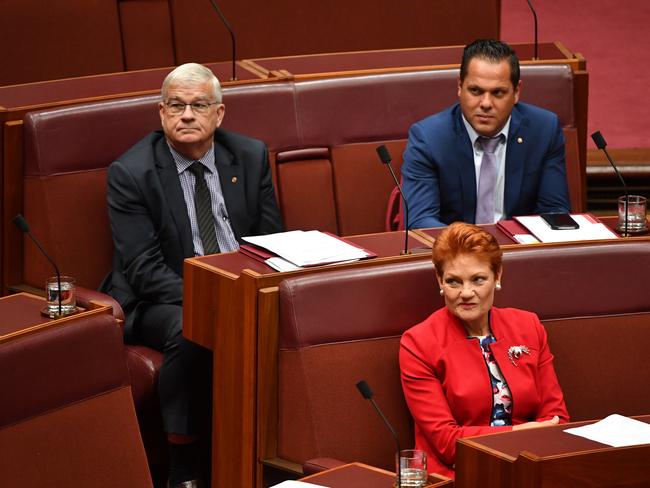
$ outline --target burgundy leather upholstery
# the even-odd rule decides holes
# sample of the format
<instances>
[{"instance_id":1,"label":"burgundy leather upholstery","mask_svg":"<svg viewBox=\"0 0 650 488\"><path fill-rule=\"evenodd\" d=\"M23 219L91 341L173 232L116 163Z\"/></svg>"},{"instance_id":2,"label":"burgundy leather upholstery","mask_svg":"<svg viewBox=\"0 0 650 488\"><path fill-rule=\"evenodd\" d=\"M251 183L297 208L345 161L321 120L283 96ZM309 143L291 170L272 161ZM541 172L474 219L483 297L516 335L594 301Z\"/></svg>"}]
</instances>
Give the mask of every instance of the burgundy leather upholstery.
<instances>
[{"instance_id":1,"label":"burgundy leather upholstery","mask_svg":"<svg viewBox=\"0 0 650 488\"><path fill-rule=\"evenodd\" d=\"M132 401L121 333L114 317L104 314L74 320L68 323L41 330L0 344L0 388L4 393L0 408L0 469L3 485L33 487L42 486L46 479L51 486L152 486Z\"/></svg>"},{"instance_id":2,"label":"burgundy leather upholstery","mask_svg":"<svg viewBox=\"0 0 650 488\"><path fill-rule=\"evenodd\" d=\"M366 379L375 393L375 398L395 427L404 449L413 443L412 422L401 391L397 358L400 334L443 305L436 283L433 265L428 260L358 269L335 271L284 280L280 286L280 298L277 456L300 464L307 463L315 470L320 463L311 458L332 458L347 462L357 460L388 469L393 469L393 441L371 408L353 386L359 379ZM522 308L536 312L546 326L559 380L564 390L569 413L574 420L594 419L616 411L631 415L644 414L650 401L650 394L644 386L650 381L650 369L645 346L650 327L650 306L645 285L650 264L650 243L629 241L612 244L601 243L507 250L504 254L503 290L497 293L496 306Z\"/></svg>"},{"instance_id":3,"label":"burgundy leather upholstery","mask_svg":"<svg viewBox=\"0 0 650 488\"><path fill-rule=\"evenodd\" d=\"M650 245L646 242L626 242L550 247L543 249L531 248L510 250L505 254L504 263L503 289L495 298L495 305L514 307L536 312L542 320L587 316L642 312L650 310L650 302L642 284L650 267Z\"/></svg>"},{"instance_id":4,"label":"burgundy leather upholstery","mask_svg":"<svg viewBox=\"0 0 650 488\"><path fill-rule=\"evenodd\" d=\"M4 401L0 410L0 425L4 426L81 399L91 397L112 389L130 385L124 357L120 329L111 315L97 315L68 328L64 326L29 335L0 347L0 367L3 373L0 377L1 390L11 394L16 401Z\"/></svg>"}]
</instances>

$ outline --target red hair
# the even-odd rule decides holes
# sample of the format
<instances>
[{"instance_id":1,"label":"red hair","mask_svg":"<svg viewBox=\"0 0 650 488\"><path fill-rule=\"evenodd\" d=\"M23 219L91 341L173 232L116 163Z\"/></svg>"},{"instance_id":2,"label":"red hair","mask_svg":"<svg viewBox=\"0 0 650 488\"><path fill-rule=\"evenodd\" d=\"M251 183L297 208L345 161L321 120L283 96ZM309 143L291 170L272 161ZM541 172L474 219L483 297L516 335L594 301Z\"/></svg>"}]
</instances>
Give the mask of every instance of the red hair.
<instances>
[{"instance_id":1,"label":"red hair","mask_svg":"<svg viewBox=\"0 0 650 488\"><path fill-rule=\"evenodd\" d=\"M476 225L460 222L456 222L445 228L442 232L436 239L433 245L432 259L436 269L438 276L442 277L445 263L453 259L460 254L473 254L489 263L492 270L496 275L501 268L502 258L502 252L499 245L494 236L484 230Z\"/></svg>"}]
</instances>

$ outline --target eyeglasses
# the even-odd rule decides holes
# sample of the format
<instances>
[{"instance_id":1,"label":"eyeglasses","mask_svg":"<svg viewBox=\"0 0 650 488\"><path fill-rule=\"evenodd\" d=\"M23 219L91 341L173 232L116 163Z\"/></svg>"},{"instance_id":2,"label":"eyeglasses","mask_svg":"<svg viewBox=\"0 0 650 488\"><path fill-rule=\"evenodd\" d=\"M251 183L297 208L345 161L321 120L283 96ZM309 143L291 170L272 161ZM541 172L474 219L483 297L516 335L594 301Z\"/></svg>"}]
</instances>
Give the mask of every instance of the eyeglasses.
<instances>
[{"instance_id":1,"label":"eyeglasses","mask_svg":"<svg viewBox=\"0 0 650 488\"><path fill-rule=\"evenodd\" d=\"M171 102L165 102L165 105L170 114L175 115L179 115L185 112L187 106L189 106L194 114L202 115L206 114L212 105L217 105L221 102L201 102L185 103L177 101L173 101Z\"/></svg>"}]
</instances>

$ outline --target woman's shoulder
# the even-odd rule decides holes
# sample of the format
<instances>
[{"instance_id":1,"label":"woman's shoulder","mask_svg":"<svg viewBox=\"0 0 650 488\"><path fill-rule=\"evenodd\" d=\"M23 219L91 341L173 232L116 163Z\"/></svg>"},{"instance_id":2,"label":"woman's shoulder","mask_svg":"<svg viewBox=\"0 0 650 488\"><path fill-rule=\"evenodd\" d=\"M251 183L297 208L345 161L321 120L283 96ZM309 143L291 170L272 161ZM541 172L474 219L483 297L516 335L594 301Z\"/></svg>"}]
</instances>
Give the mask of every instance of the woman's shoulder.
<instances>
[{"instance_id":1,"label":"woman's shoulder","mask_svg":"<svg viewBox=\"0 0 650 488\"><path fill-rule=\"evenodd\" d=\"M491 312L494 315L504 318L516 318L530 320L538 321L539 320L537 316L534 312L529 311L515 308L508 308L492 307Z\"/></svg>"},{"instance_id":2,"label":"woman's shoulder","mask_svg":"<svg viewBox=\"0 0 650 488\"><path fill-rule=\"evenodd\" d=\"M544 329L538 317L534 312L513 308L501 308L493 307L491 311L491 326L496 334L505 332L509 335L513 335L518 336L532 334L539 336Z\"/></svg>"},{"instance_id":3,"label":"woman's shoulder","mask_svg":"<svg viewBox=\"0 0 650 488\"><path fill-rule=\"evenodd\" d=\"M450 334L453 334L456 325L453 316L449 313L447 308L443 307L433 313L424 320L405 331L402 337L402 343L414 342L417 343L427 342L444 343Z\"/></svg>"}]
</instances>

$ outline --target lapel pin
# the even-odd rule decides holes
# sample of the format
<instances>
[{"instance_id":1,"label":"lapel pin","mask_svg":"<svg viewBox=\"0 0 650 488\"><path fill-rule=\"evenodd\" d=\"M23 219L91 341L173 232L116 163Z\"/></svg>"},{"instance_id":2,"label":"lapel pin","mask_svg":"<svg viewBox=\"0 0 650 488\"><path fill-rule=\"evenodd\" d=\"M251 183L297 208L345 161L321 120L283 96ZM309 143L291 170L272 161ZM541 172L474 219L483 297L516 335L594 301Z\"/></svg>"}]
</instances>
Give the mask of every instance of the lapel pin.
<instances>
[{"instance_id":1,"label":"lapel pin","mask_svg":"<svg viewBox=\"0 0 650 488\"><path fill-rule=\"evenodd\" d=\"M236 183L237 181L237 177L235 176L233 176L231 180L232 183Z\"/></svg>"},{"instance_id":2,"label":"lapel pin","mask_svg":"<svg viewBox=\"0 0 650 488\"><path fill-rule=\"evenodd\" d=\"M508 350L508 357L511 362L514 366L517 366L516 360L520 359L523 354L530 355L529 349L523 345L517 346L511 346Z\"/></svg>"},{"instance_id":3,"label":"lapel pin","mask_svg":"<svg viewBox=\"0 0 650 488\"><path fill-rule=\"evenodd\" d=\"M523 138L522 137L518 137L517 139L517 143L520 144L524 143L523 142Z\"/></svg>"}]
</instances>

